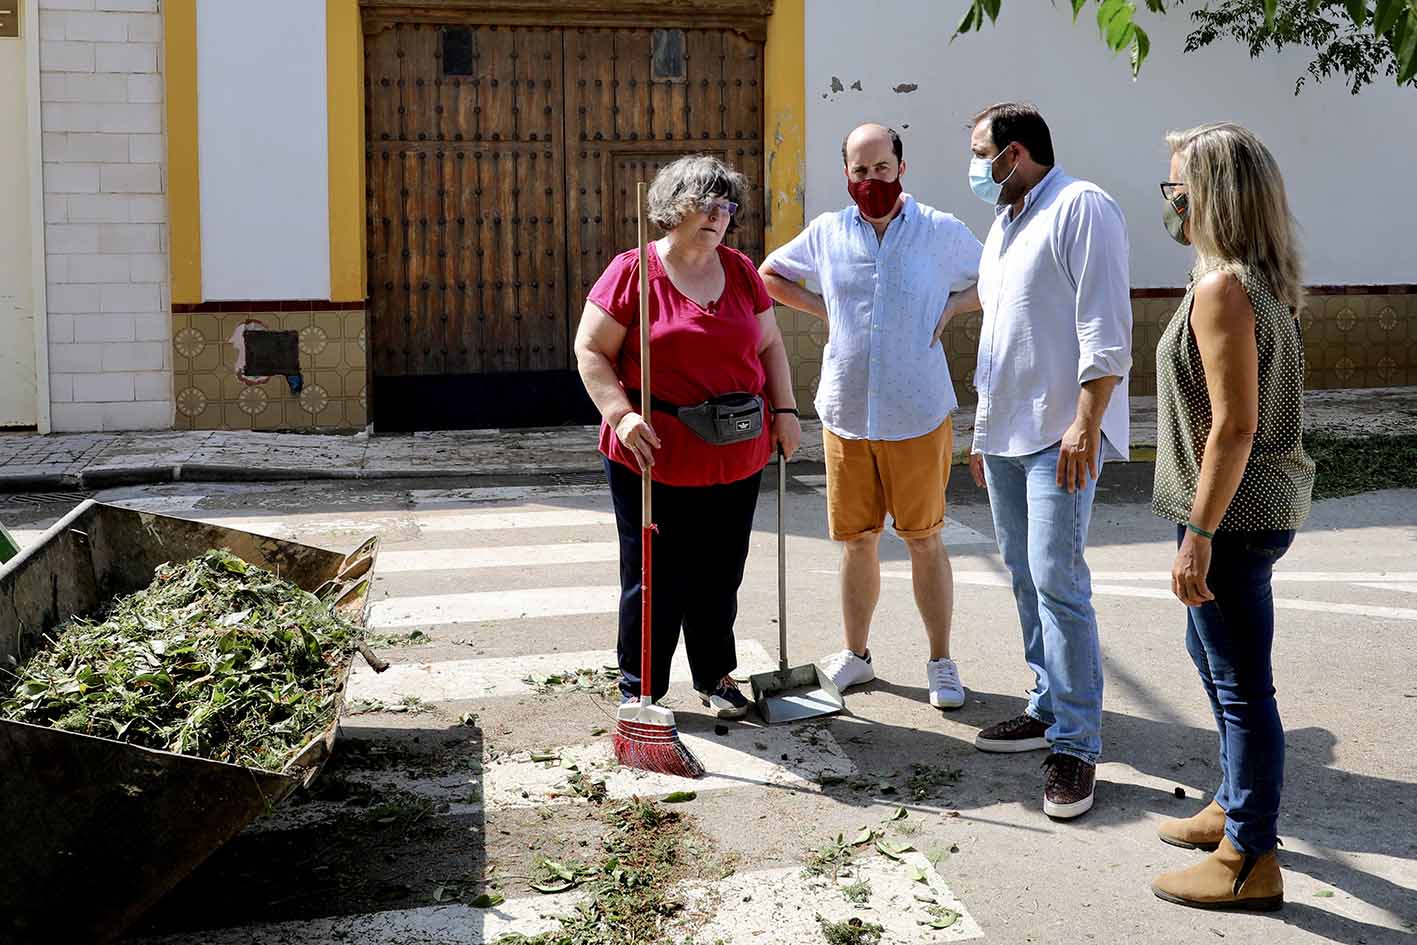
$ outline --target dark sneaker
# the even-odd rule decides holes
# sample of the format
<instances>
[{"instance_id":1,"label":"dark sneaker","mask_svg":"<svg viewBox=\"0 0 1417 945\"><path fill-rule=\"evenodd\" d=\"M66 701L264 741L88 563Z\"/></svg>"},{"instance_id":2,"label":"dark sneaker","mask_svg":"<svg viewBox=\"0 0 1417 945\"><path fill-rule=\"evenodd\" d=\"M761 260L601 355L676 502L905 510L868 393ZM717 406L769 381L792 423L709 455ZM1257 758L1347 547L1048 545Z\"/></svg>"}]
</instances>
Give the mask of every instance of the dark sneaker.
<instances>
[{"instance_id":1,"label":"dark sneaker","mask_svg":"<svg viewBox=\"0 0 1417 945\"><path fill-rule=\"evenodd\" d=\"M749 700L744 696L731 676L725 676L713 691L697 691L702 702L717 718L738 718L747 715Z\"/></svg>"},{"instance_id":2,"label":"dark sneaker","mask_svg":"<svg viewBox=\"0 0 1417 945\"><path fill-rule=\"evenodd\" d=\"M1043 805L1045 814L1056 819L1073 819L1085 813L1094 805L1095 765L1072 756L1053 752L1043 764L1047 770Z\"/></svg>"},{"instance_id":3,"label":"dark sneaker","mask_svg":"<svg viewBox=\"0 0 1417 945\"><path fill-rule=\"evenodd\" d=\"M990 753L1013 753L1047 749L1051 746L1044 735L1050 726L1026 714L1016 717L985 728L976 735L974 742L976 748Z\"/></svg>"}]
</instances>

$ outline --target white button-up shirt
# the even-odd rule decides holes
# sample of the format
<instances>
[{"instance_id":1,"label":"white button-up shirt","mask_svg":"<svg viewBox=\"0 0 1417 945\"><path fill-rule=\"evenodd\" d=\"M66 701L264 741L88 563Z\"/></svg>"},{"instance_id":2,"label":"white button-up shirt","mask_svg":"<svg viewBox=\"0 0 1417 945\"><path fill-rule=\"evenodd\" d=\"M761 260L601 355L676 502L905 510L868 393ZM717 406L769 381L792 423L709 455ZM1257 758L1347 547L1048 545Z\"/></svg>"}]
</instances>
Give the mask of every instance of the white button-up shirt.
<instances>
[{"instance_id":1,"label":"white button-up shirt","mask_svg":"<svg viewBox=\"0 0 1417 945\"><path fill-rule=\"evenodd\" d=\"M795 281L808 280L819 285L828 314L828 338L814 407L825 428L847 439L900 440L926 435L940 426L958 404L941 345L932 344L932 334L951 294L976 283L982 246L966 226L952 215L921 204L906 194L903 207L880 238L855 206L817 216L798 236L769 255L766 263L778 276Z\"/></svg>"},{"instance_id":2,"label":"white button-up shirt","mask_svg":"<svg viewBox=\"0 0 1417 945\"><path fill-rule=\"evenodd\" d=\"M1071 178L1055 167L1028 195L1017 218L1008 206L1000 209L984 245L978 289L983 308L976 381L979 396L973 444L974 452L1006 456L1026 456L1056 445L1075 420L1081 383L1112 375L1120 378L1102 419L1103 458L1126 460L1129 452L1128 374L1132 363L1132 315L1129 279L1129 251L1124 215L1115 201L1094 184Z\"/></svg>"}]
</instances>

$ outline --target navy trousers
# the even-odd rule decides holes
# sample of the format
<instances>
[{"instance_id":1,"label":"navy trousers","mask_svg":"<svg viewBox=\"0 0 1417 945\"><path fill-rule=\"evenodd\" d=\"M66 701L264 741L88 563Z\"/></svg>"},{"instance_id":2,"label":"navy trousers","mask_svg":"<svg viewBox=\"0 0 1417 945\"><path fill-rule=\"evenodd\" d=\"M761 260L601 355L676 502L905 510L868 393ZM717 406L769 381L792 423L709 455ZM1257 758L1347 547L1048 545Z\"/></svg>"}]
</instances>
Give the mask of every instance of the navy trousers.
<instances>
[{"instance_id":1,"label":"navy trousers","mask_svg":"<svg viewBox=\"0 0 1417 945\"><path fill-rule=\"evenodd\" d=\"M762 472L733 483L699 487L671 486L655 483L652 488L652 513L657 529L652 542L652 697L661 699L669 688L670 665L682 630L694 687L708 692L737 667L734 625ZM606 458L605 465L617 521L622 592L619 607L618 661L622 696L639 698L641 686L641 483L639 473Z\"/></svg>"}]
</instances>

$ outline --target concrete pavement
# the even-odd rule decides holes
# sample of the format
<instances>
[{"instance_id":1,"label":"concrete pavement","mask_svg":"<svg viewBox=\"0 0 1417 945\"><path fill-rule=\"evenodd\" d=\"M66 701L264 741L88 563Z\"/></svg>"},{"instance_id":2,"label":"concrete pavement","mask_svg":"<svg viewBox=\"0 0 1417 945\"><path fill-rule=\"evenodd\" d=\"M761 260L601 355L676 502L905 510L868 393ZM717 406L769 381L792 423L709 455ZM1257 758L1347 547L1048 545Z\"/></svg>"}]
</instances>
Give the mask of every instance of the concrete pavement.
<instances>
[{"instance_id":1,"label":"concrete pavement","mask_svg":"<svg viewBox=\"0 0 1417 945\"><path fill-rule=\"evenodd\" d=\"M1097 808L1075 823L1053 823L1040 812L1041 755L985 756L970 746L974 731L1020 710L1029 679L984 497L960 474L952 480L950 540L958 588L954 648L971 698L962 710L941 714L923 703L925 640L910 594L904 546L888 537L883 595L873 641L880 680L848 695L849 714L825 723L767 730L749 721L720 727L702 714L680 671L670 695L683 733L711 770L687 806L715 875L683 896L712 902L682 939L760 945L821 941L813 914L882 922L891 942L1132 942L1417 943L1417 796L1410 735L1417 695L1408 657L1417 628L1417 492L1386 492L1322 502L1277 574L1276 677L1289 740L1282 850L1289 906L1273 916L1210 914L1163 905L1146 890L1152 876L1193 856L1155 841L1156 821L1200 808L1217 779L1213 722L1183 646L1184 610L1166 590L1174 537L1148 510L1149 467L1117 463L1105 475L1090 544L1108 682ZM184 484L107 491L99 497L349 550L370 532L383 535L373 628L394 668L381 677L359 668L335 760L303 803L286 804L219 853L153 912L137 940L147 945L214 943L479 943L555 927L554 916L574 908L574 893L541 897L525 883L536 855L593 862L601 855L589 804L565 788L575 770L605 780L610 795L662 794L685 785L621 772L607 764L610 702L594 686L594 672L612 657L616 573L607 494L594 476L514 478L487 485L435 480L253 485ZM788 493L790 623L795 662L837 647L836 550L827 539L817 470L802 466ZM962 913L951 931L917 925L910 868L872 852L852 873L874 890L866 904L848 904L837 885L802 877L805 853L868 826L916 849L926 894ZM742 674L776 656L775 497L763 494L737 623ZM25 540L64 510L0 497L0 518ZM493 911L472 908L469 894L496 885L509 901ZM588 686L543 686L549 674L591 669Z\"/></svg>"}]
</instances>

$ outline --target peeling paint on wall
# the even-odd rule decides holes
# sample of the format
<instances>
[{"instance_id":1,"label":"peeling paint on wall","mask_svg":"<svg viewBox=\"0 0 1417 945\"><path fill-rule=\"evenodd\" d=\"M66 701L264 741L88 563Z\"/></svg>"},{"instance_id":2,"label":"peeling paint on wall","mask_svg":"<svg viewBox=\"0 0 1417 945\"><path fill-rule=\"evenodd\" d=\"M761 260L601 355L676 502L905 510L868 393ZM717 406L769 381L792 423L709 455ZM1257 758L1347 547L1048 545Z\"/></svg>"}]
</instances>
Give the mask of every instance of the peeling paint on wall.
<instances>
[{"instance_id":1,"label":"peeling paint on wall","mask_svg":"<svg viewBox=\"0 0 1417 945\"><path fill-rule=\"evenodd\" d=\"M852 83L850 88L857 91L862 91L862 83L859 79Z\"/></svg>"},{"instance_id":2,"label":"peeling paint on wall","mask_svg":"<svg viewBox=\"0 0 1417 945\"><path fill-rule=\"evenodd\" d=\"M845 90L845 87L839 77L835 76L832 76L830 86L832 93L839 93Z\"/></svg>"},{"instance_id":3,"label":"peeling paint on wall","mask_svg":"<svg viewBox=\"0 0 1417 945\"><path fill-rule=\"evenodd\" d=\"M915 91L919 88L918 84L912 83L902 83L893 87L893 92L900 94L907 94Z\"/></svg>"},{"instance_id":4,"label":"peeling paint on wall","mask_svg":"<svg viewBox=\"0 0 1417 945\"><path fill-rule=\"evenodd\" d=\"M784 153L784 145L791 134L797 142L802 140L801 122L791 110L783 110L776 117L773 134L774 146L767 155L768 203L765 224L770 231L778 221L792 220L792 225L800 225L805 199L806 160L800 149L791 154ZM780 173L778 167L779 156L790 164Z\"/></svg>"},{"instance_id":5,"label":"peeling paint on wall","mask_svg":"<svg viewBox=\"0 0 1417 945\"><path fill-rule=\"evenodd\" d=\"M805 126L807 107L807 88L805 82L805 0L776 0L774 11L769 21L765 69L765 115L771 146L766 156L765 223L766 250L771 251L797 235L804 223L806 184ZM843 90L840 79L833 77L836 90Z\"/></svg>"}]
</instances>

